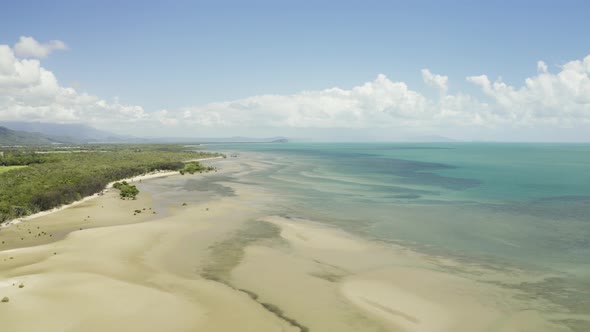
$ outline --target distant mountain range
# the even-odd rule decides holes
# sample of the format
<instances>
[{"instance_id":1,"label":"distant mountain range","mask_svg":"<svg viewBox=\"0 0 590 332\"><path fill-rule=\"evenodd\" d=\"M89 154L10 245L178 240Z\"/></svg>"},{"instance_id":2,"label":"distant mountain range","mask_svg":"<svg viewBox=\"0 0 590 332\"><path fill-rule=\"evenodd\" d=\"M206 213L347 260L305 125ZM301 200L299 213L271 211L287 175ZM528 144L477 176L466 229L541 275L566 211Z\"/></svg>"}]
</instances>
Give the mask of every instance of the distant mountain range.
<instances>
[{"instance_id":1,"label":"distant mountain range","mask_svg":"<svg viewBox=\"0 0 590 332\"><path fill-rule=\"evenodd\" d=\"M281 143L288 142L288 138L282 137L255 138L238 136L234 137L209 138L189 137L140 137L119 135L108 131L102 130L83 124L66 124L35 122L0 122L0 145L31 145L64 144L109 143L134 143L138 144L157 143L215 144L228 143ZM431 135L429 136L410 136L402 137L391 141L400 142L424 142L428 143L439 142L456 142L456 140L441 136ZM304 142L310 140L300 139Z\"/></svg>"},{"instance_id":2,"label":"distant mountain range","mask_svg":"<svg viewBox=\"0 0 590 332\"><path fill-rule=\"evenodd\" d=\"M18 131L9 129L5 127L0 127L0 145L6 146L35 145L58 144L67 144L76 143L73 139L66 137L52 136L48 135L44 135L40 133L34 132Z\"/></svg>"},{"instance_id":3,"label":"distant mountain range","mask_svg":"<svg viewBox=\"0 0 590 332\"><path fill-rule=\"evenodd\" d=\"M12 130L25 132L36 133L50 137L59 137L67 143L81 143L114 142L121 142L134 139L136 138L118 135L105 131L97 129L87 125L81 124L62 124L54 123L32 122L0 122L0 126L8 128Z\"/></svg>"},{"instance_id":4,"label":"distant mountain range","mask_svg":"<svg viewBox=\"0 0 590 332\"><path fill-rule=\"evenodd\" d=\"M100 130L84 124L65 124L34 122L0 122L0 145L31 145L64 144L105 143L204 143L212 144L217 143L266 143L287 142L287 139L283 137L259 138L238 137L222 138L171 137L144 138L129 136L124 136L111 133L107 131Z\"/></svg>"}]
</instances>

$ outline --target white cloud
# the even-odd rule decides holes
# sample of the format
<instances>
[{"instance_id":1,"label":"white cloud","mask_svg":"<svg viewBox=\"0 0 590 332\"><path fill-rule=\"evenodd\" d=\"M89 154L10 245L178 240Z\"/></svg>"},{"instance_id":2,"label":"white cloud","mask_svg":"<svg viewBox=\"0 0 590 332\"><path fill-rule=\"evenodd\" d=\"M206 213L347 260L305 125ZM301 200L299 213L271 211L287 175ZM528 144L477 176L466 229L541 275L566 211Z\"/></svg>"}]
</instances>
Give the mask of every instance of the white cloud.
<instances>
[{"instance_id":1,"label":"white cloud","mask_svg":"<svg viewBox=\"0 0 590 332\"><path fill-rule=\"evenodd\" d=\"M448 76L436 75L431 73L429 69L422 69L421 71L422 77L425 83L435 88L442 94L446 94L448 89Z\"/></svg>"},{"instance_id":2,"label":"white cloud","mask_svg":"<svg viewBox=\"0 0 590 332\"><path fill-rule=\"evenodd\" d=\"M78 92L74 89L60 86L57 79L53 73L41 67L39 60L31 59L20 59L16 57L12 49L6 45L0 45L0 120L62 122L84 122L97 125L107 126L112 123L123 122L133 122L148 118L142 107L138 106L123 105L117 101L109 102L88 94Z\"/></svg>"},{"instance_id":3,"label":"white cloud","mask_svg":"<svg viewBox=\"0 0 590 332\"><path fill-rule=\"evenodd\" d=\"M532 132L537 128L540 133L550 127L553 134L564 128L588 128L586 139L590 139L590 56L566 63L553 74L542 60L537 63L537 74L524 80L522 86L512 86L499 79L493 81L486 75L470 76L465 79L480 88L483 94L479 96L449 90L449 76L436 74L427 69L420 71L424 82L438 91L439 95L433 98L410 88L406 83L392 80L381 74L374 80L346 89L337 87L321 90L300 92L288 95L261 95L235 100L147 113L141 106L121 104L117 99L109 101L60 85L53 73L43 68L39 60L17 58L13 49L6 45L0 45L0 120L50 121L57 122L83 122L103 128L127 131L132 134L158 136L172 135L176 136L210 134L219 136L237 133L258 136L260 128L265 128L270 135L304 129L316 132L327 129L366 131L374 129L380 132L446 133L450 134L473 133L476 140L478 134L485 131L491 134L486 138L503 135L509 130Z\"/></svg>"},{"instance_id":4,"label":"white cloud","mask_svg":"<svg viewBox=\"0 0 590 332\"><path fill-rule=\"evenodd\" d=\"M383 75L379 75L375 80L353 88L349 90L334 88L317 91L306 91L291 95L263 95L229 102L213 103L199 107L189 107L182 110L185 117L192 125L229 127L240 126L291 127L302 128L306 127L323 128L341 127L364 128L374 126L380 127L410 123L425 117L425 113L430 112L432 108L426 98L420 94L409 89L404 82L393 82Z\"/></svg>"},{"instance_id":5,"label":"white cloud","mask_svg":"<svg viewBox=\"0 0 590 332\"><path fill-rule=\"evenodd\" d=\"M348 89L334 88L316 91L306 91L291 95L262 95L229 102L215 103L181 110L186 124L199 127L242 127L247 126L309 128L394 128L413 129L417 131L456 128L460 130L473 126L490 129L499 128L520 128L540 126L568 127L590 124L590 55L584 59L566 63L558 73L550 73L545 63L541 61L537 64L540 72L537 76L526 78L523 86L515 87L498 80L493 82L485 75L466 77L467 81L480 87L486 98L480 98L460 92L448 94L448 76L434 74L427 69L421 71L423 81L440 92L439 98L433 99L411 89L403 82L395 82L381 74L373 81Z\"/></svg>"},{"instance_id":6,"label":"white cloud","mask_svg":"<svg viewBox=\"0 0 590 332\"><path fill-rule=\"evenodd\" d=\"M479 86L486 95L493 101L492 106L496 114L501 115L501 119L508 124L531 126L541 124L548 124L560 126L571 126L583 123L590 123L590 55L581 60L571 61L562 66L560 71L555 74L548 72L546 65L540 61L538 65L540 73L536 76L525 79L525 84L520 87L513 87L499 80L492 83L486 75L468 77L467 80Z\"/></svg>"},{"instance_id":7,"label":"white cloud","mask_svg":"<svg viewBox=\"0 0 590 332\"><path fill-rule=\"evenodd\" d=\"M436 119L463 118L465 105L476 103L467 96L445 96L440 100L431 100L419 93L408 88L405 83L392 81L383 75L379 75L375 80L350 89L333 88L317 91L306 91L291 95L262 95L229 102L216 103L195 107L189 107L182 110L187 123L197 126L214 127L238 127L242 126L257 127L336 128L406 127L429 126L436 124Z\"/></svg>"},{"instance_id":8,"label":"white cloud","mask_svg":"<svg viewBox=\"0 0 590 332\"><path fill-rule=\"evenodd\" d=\"M19 42L14 45L14 50L15 54L19 57L26 58L39 58L39 59L47 57L51 53L56 50L66 50L67 48L66 44L59 40L52 40L46 43L41 44L32 37L21 36Z\"/></svg>"},{"instance_id":9,"label":"white cloud","mask_svg":"<svg viewBox=\"0 0 590 332\"><path fill-rule=\"evenodd\" d=\"M543 61L538 61L537 64L537 68L540 73L546 73L548 72L548 68L545 62Z\"/></svg>"}]
</instances>

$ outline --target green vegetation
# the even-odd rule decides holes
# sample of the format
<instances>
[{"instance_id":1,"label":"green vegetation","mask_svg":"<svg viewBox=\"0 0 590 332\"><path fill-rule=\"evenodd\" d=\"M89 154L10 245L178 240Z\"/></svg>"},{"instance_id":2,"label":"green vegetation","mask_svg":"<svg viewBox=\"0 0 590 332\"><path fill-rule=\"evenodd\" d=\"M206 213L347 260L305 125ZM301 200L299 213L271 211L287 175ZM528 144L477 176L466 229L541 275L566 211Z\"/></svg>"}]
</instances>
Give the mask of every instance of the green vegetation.
<instances>
[{"instance_id":1,"label":"green vegetation","mask_svg":"<svg viewBox=\"0 0 590 332\"><path fill-rule=\"evenodd\" d=\"M25 167L27 166L0 166L0 174L13 170Z\"/></svg>"},{"instance_id":2,"label":"green vegetation","mask_svg":"<svg viewBox=\"0 0 590 332\"><path fill-rule=\"evenodd\" d=\"M135 200L137 195L139 194L139 191L135 185L131 185L125 181L121 181L123 182L117 182L113 184L113 187L119 190L120 190L120 195L121 199L131 199Z\"/></svg>"},{"instance_id":3,"label":"green vegetation","mask_svg":"<svg viewBox=\"0 0 590 332\"><path fill-rule=\"evenodd\" d=\"M206 167L201 164L197 162L189 162L185 164L184 168L180 170L180 172L183 176L185 173L193 174L197 172L203 173L201 172L212 171L216 169L212 166Z\"/></svg>"},{"instance_id":4,"label":"green vegetation","mask_svg":"<svg viewBox=\"0 0 590 332\"><path fill-rule=\"evenodd\" d=\"M183 161L215 156L219 154L200 152L186 151L182 145L88 145L72 147L55 147L49 146L33 150L29 148L12 148L12 150L4 150L0 160L0 166L8 163L23 162L27 167L16 169L0 174L0 222L24 216L70 203L79 199L102 191L108 183L126 178L160 170L182 170L186 167ZM197 169L208 169L196 163ZM131 192L129 197L134 198Z\"/></svg>"},{"instance_id":5,"label":"green vegetation","mask_svg":"<svg viewBox=\"0 0 590 332\"><path fill-rule=\"evenodd\" d=\"M24 166L28 165L33 164L43 163L45 160L44 155L36 153L32 151L14 151L0 152L0 166Z\"/></svg>"},{"instance_id":6,"label":"green vegetation","mask_svg":"<svg viewBox=\"0 0 590 332\"><path fill-rule=\"evenodd\" d=\"M9 302L9 298L7 297L3 297L1 301L1 302L5 303Z\"/></svg>"}]
</instances>

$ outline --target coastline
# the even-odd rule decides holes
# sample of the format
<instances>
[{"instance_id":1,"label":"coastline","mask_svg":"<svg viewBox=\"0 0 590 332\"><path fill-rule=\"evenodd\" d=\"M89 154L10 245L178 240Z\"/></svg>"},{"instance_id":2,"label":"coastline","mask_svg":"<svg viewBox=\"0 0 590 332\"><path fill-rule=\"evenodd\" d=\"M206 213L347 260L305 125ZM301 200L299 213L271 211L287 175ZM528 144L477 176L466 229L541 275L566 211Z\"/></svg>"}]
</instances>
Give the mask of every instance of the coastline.
<instances>
[{"instance_id":1,"label":"coastline","mask_svg":"<svg viewBox=\"0 0 590 332\"><path fill-rule=\"evenodd\" d=\"M77 201L48 210L39 212L23 217L4 222L0 224L0 228L4 228L19 224L19 223L49 215L80 204L101 196L106 190L111 189L114 183L123 181L132 182L130 183L146 180L170 176L179 174L179 171L170 171L162 170L164 171L153 172L119 180L108 183L101 192L83 198ZM220 156L218 157L214 157L188 160L184 162L197 162L214 160L224 158Z\"/></svg>"},{"instance_id":2,"label":"coastline","mask_svg":"<svg viewBox=\"0 0 590 332\"><path fill-rule=\"evenodd\" d=\"M227 181L230 175L264 171L265 164L254 159L223 161L220 172L177 177L156 176L142 183L142 197L136 201L121 201L113 192L32 220L26 226L32 229L62 228L69 223L64 237L46 242L39 237L30 236L31 246L0 251L0 297L9 296L10 303L0 303L0 320L6 329L19 332L43 329L47 331L126 331L130 330L173 331L201 330L206 331L404 331L408 332L479 331L515 332L520 331L569 331L550 322L554 318L568 316L546 303L522 299L522 293L445 271L444 267L459 263L440 261L403 247L372 242L314 221L289 218L271 213L272 207L283 203L282 198L266 187ZM186 188L186 182L213 189L211 183L231 189L231 194L209 190L204 198L195 199ZM169 214L132 214L137 208L155 212L165 208ZM12 228L14 241L27 232L22 226ZM172 194L181 189L183 200L167 196L166 189ZM491 272L481 268L480 273Z\"/></svg>"},{"instance_id":3,"label":"coastline","mask_svg":"<svg viewBox=\"0 0 590 332\"><path fill-rule=\"evenodd\" d=\"M29 235L30 245L0 251L0 298L6 296L11 300L0 307L0 319L4 328L13 331L29 331L42 329L46 331L127 331L131 330L154 331L184 331L198 329L213 331L242 330L244 322L248 322L248 331L298 331L287 322L276 316L252 300L247 294L202 277L196 272L204 262L209 246L242 227L249 218L256 218L256 211L250 204L271 198L266 194L253 192L244 187L236 197L217 197L184 205L176 204L164 207L173 213L152 215L146 211L160 211L151 197L152 193L143 191L137 201L122 201L112 192L69 208L29 221L24 229L21 225L3 230L0 234L3 240L20 242L20 236L31 229L42 232L52 227L69 227L63 237L47 241L43 238ZM193 181L215 176L215 172L175 177L171 181ZM133 210L139 208L147 212L133 217ZM234 220L234 213L239 213L240 219ZM166 180L162 177L148 182Z\"/></svg>"}]
</instances>

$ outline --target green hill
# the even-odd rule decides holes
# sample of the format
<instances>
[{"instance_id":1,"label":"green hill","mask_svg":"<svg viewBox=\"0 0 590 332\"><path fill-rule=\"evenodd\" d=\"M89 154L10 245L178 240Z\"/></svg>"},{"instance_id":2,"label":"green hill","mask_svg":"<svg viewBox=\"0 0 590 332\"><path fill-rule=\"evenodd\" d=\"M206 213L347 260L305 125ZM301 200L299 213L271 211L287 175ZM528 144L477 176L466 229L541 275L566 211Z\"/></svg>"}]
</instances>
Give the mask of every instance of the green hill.
<instances>
[{"instance_id":1,"label":"green hill","mask_svg":"<svg viewBox=\"0 0 590 332\"><path fill-rule=\"evenodd\" d=\"M138 140L133 137L119 135L106 131L97 129L85 124L64 124L56 123L34 122L0 121L0 127L5 127L12 130L28 132L41 134L47 137L65 139L69 141L73 141L86 143L95 142L93 143L114 142L134 142Z\"/></svg>"},{"instance_id":2,"label":"green hill","mask_svg":"<svg viewBox=\"0 0 590 332\"><path fill-rule=\"evenodd\" d=\"M75 140L65 137L60 137L44 135L39 133L12 130L4 127L0 127L0 146L10 146L33 145L56 144L71 143L75 143Z\"/></svg>"}]
</instances>

